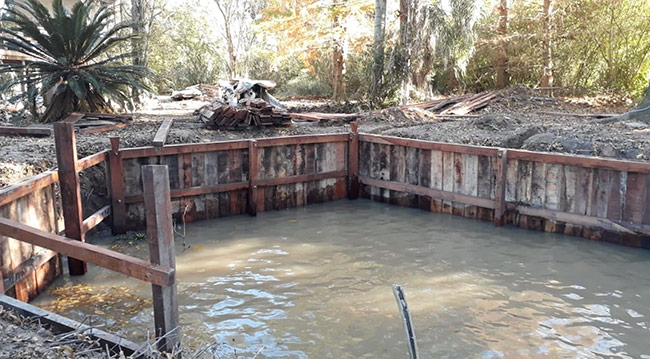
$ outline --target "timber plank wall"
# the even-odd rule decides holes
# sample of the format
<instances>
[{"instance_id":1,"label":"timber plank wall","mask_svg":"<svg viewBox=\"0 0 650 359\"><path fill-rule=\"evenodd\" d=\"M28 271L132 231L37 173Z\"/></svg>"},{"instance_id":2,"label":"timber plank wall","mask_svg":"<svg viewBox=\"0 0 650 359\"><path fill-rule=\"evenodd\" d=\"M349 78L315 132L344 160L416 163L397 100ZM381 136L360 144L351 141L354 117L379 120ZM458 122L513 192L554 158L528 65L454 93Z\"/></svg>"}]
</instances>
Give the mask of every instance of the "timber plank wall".
<instances>
[{"instance_id":1,"label":"timber plank wall","mask_svg":"<svg viewBox=\"0 0 650 359\"><path fill-rule=\"evenodd\" d=\"M383 202L490 221L500 224L511 224L527 229L559 233L631 246L650 249L650 164L646 163L579 156L544 153L473 146L464 146L381 136L361 135L359 144L361 197Z\"/></svg>"},{"instance_id":2,"label":"timber plank wall","mask_svg":"<svg viewBox=\"0 0 650 359\"><path fill-rule=\"evenodd\" d=\"M498 225L509 224L528 229L560 233L650 249L650 163L433 142L353 133L316 135L121 149L117 138L111 138L111 149L77 161L77 172L107 161L111 202L84 220L83 233L87 232L108 216L112 216L112 228L115 233L145 228L141 166L147 164L168 165L174 219L177 223L286 208L358 196L392 204L490 221ZM0 190L0 217L8 218L53 233L60 233L63 229L57 171L51 171ZM5 237L0 237L0 267L6 293L25 301L35 297L54 278L61 273L60 259L55 253Z\"/></svg>"},{"instance_id":3,"label":"timber plank wall","mask_svg":"<svg viewBox=\"0 0 650 359\"><path fill-rule=\"evenodd\" d=\"M127 229L142 229L146 223L143 203L141 166L147 164L162 164L168 166L172 199L172 209L176 223L272 210L289 208L308 204L341 199L347 197L347 166L348 134L341 135L303 136L245 141L235 141L209 145L166 146L158 155L153 148L126 149L119 151L122 158L125 205Z\"/></svg>"},{"instance_id":4,"label":"timber plank wall","mask_svg":"<svg viewBox=\"0 0 650 359\"><path fill-rule=\"evenodd\" d=\"M22 301L30 300L43 291L61 272L61 264L59 256L52 251L0 235L0 280L4 280L3 287L7 295L13 296ZM49 171L0 190L0 216L52 233L57 233L62 230L63 224L60 197L58 193L58 179L57 172Z\"/></svg>"}]
</instances>

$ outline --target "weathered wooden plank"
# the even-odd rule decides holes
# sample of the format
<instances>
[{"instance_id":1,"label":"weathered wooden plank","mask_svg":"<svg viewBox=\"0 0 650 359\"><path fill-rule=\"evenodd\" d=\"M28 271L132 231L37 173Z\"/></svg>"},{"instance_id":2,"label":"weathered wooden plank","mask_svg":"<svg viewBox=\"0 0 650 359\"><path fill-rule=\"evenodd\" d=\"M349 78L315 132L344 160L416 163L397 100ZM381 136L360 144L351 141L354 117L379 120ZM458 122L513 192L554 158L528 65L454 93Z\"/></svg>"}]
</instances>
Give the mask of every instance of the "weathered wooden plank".
<instances>
[{"instance_id":1,"label":"weathered wooden plank","mask_svg":"<svg viewBox=\"0 0 650 359\"><path fill-rule=\"evenodd\" d=\"M623 222L617 222L609 219L572 213L563 212L540 208L519 205L515 205L515 210L521 214L531 216L540 217L556 221L571 223L579 225L599 228L614 232L620 232L634 235L642 231L650 233L650 226L633 225Z\"/></svg>"},{"instance_id":2,"label":"weathered wooden plank","mask_svg":"<svg viewBox=\"0 0 650 359\"><path fill-rule=\"evenodd\" d=\"M535 206L540 207L545 207L546 189L546 163L532 162L531 183L531 194L530 203Z\"/></svg>"},{"instance_id":3,"label":"weathered wooden plank","mask_svg":"<svg viewBox=\"0 0 650 359\"><path fill-rule=\"evenodd\" d=\"M347 175L347 170L341 170L343 171L338 171L319 173L296 176L284 177L261 179L256 182L259 187L277 186L291 184L314 181L318 181L326 179L346 177Z\"/></svg>"},{"instance_id":4,"label":"weathered wooden plank","mask_svg":"<svg viewBox=\"0 0 650 359\"><path fill-rule=\"evenodd\" d=\"M173 123L173 119L165 119L161 124L156 133L152 142L153 147L160 147L164 146L165 143L169 132L171 128Z\"/></svg>"},{"instance_id":5,"label":"weathered wooden plank","mask_svg":"<svg viewBox=\"0 0 650 359\"><path fill-rule=\"evenodd\" d=\"M431 188L431 168L432 166L431 161L432 159L431 150L423 149L419 149L419 166L418 170L419 178L418 185L424 187ZM431 198L427 196L418 196L418 208L423 209L430 210L431 204Z\"/></svg>"},{"instance_id":6,"label":"weathered wooden plank","mask_svg":"<svg viewBox=\"0 0 650 359\"><path fill-rule=\"evenodd\" d=\"M109 150L105 150L83 158L77 161L77 171L82 171L91 167L99 164L107 160L110 152Z\"/></svg>"},{"instance_id":7,"label":"weathered wooden plank","mask_svg":"<svg viewBox=\"0 0 650 359\"><path fill-rule=\"evenodd\" d=\"M623 210L623 204L622 200L623 196L621 184L622 180L622 173L618 171L610 171L610 181L609 196L607 205L606 216L604 217L614 220L622 220ZM625 181L627 178L625 173L625 175Z\"/></svg>"},{"instance_id":8,"label":"weathered wooden plank","mask_svg":"<svg viewBox=\"0 0 650 359\"><path fill-rule=\"evenodd\" d=\"M358 199L360 190L359 185L359 174L360 170L359 165L359 154L360 150L359 147L358 124L357 122L351 122L350 127L348 147L348 199L353 200Z\"/></svg>"},{"instance_id":9,"label":"weathered wooden plank","mask_svg":"<svg viewBox=\"0 0 650 359\"><path fill-rule=\"evenodd\" d=\"M61 198L62 202L66 236L80 241L85 241L85 234L83 231L83 225L80 184L79 177L77 170L77 163L78 159L77 155L76 140L73 124L64 122L54 123L56 151L61 190ZM68 263L70 275L84 275L87 271L87 266L83 261L73 258L69 258Z\"/></svg>"},{"instance_id":10,"label":"weathered wooden plank","mask_svg":"<svg viewBox=\"0 0 650 359\"><path fill-rule=\"evenodd\" d=\"M431 171L430 178L431 180L430 187L434 189L441 190L443 189L443 152L436 150L431 150ZM436 199L432 199L431 204L431 212L442 212L442 201Z\"/></svg>"},{"instance_id":11,"label":"weathered wooden plank","mask_svg":"<svg viewBox=\"0 0 650 359\"><path fill-rule=\"evenodd\" d=\"M210 152L248 148L248 140L237 140L233 141L225 141L209 143L191 144L168 145L161 148L157 148L152 146L148 147L131 148L122 150L122 155L125 159L129 158L150 157L156 156L175 155L185 153L191 153Z\"/></svg>"},{"instance_id":12,"label":"weathered wooden plank","mask_svg":"<svg viewBox=\"0 0 650 359\"><path fill-rule=\"evenodd\" d=\"M176 199L174 198L190 197L208 194L217 194L246 189L249 182L235 182L233 183L229 183L206 186L200 186L171 190L171 198ZM133 195L125 196L125 203L130 204L142 202L144 199L143 194Z\"/></svg>"},{"instance_id":13,"label":"weathered wooden plank","mask_svg":"<svg viewBox=\"0 0 650 359\"><path fill-rule=\"evenodd\" d=\"M204 155L204 166L205 170L204 181L205 185L209 186L213 186L219 184L218 162L219 152L206 152Z\"/></svg>"},{"instance_id":14,"label":"weathered wooden plank","mask_svg":"<svg viewBox=\"0 0 650 359\"><path fill-rule=\"evenodd\" d=\"M248 203L247 211L250 216L257 216L258 185L257 187L258 175L258 166L259 166L257 141L249 141L249 147L248 176L249 180L248 191Z\"/></svg>"},{"instance_id":15,"label":"weathered wooden plank","mask_svg":"<svg viewBox=\"0 0 650 359\"><path fill-rule=\"evenodd\" d=\"M643 222L644 216L646 196L648 192L646 174L632 172L627 174L627 190L625 198L625 203L623 213L623 220L634 223L639 224Z\"/></svg>"},{"instance_id":16,"label":"weathered wooden plank","mask_svg":"<svg viewBox=\"0 0 650 359\"><path fill-rule=\"evenodd\" d=\"M565 199L565 191L564 172L563 165L553 164L546 165L545 188L545 199L544 197L545 208L553 210L561 210L562 201Z\"/></svg>"},{"instance_id":17,"label":"weathered wooden plank","mask_svg":"<svg viewBox=\"0 0 650 359\"><path fill-rule=\"evenodd\" d=\"M494 221L495 225L500 226L504 226L504 219L506 208L507 194L506 196L508 176L508 172L514 173L514 166L512 171L509 171L508 150L504 149L497 154L496 167L496 174L494 186L496 187L494 198L495 202ZM484 193L490 188L483 188L479 193L480 196L482 191ZM484 171L480 171L482 177Z\"/></svg>"},{"instance_id":18,"label":"weathered wooden plank","mask_svg":"<svg viewBox=\"0 0 650 359\"><path fill-rule=\"evenodd\" d=\"M43 137L49 137L52 133L52 129L48 128L27 127L7 126L0 126L0 136L20 136Z\"/></svg>"},{"instance_id":19,"label":"weathered wooden plank","mask_svg":"<svg viewBox=\"0 0 650 359\"><path fill-rule=\"evenodd\" d=\"M47 232L4 218L0 218L0 233L6 236L38 246L50 249L61 254L103 267L144 281L161 285L166 285L173 282L175 271L171 268L152 264L147 261L86 243Z\"/></svg>"},{"instance_id":20,"label":"weathered wooden plank","mask_svg":"<svg viewBox=\"0 0 650 359\"><path fill-rule=\"evenodd\" d=\"M364 184L380 188L382 188L419 195L428 196L432 198L440 199L489 208L493 209L496 206L494 200L465 195L459 193L436 190L431 188L426 188L415 185L400 183L392 181L387 181L375 179L369 177L361 176L359 181Z\"/></svg>"},{"instance_id":21,"label":"weathered wooden plank","mask_svg":"<svg viewBox=\"0 0 650 359\"><path fill-rule=\"evenodd\" d=\"M28 194L57 182L59 179L59 175L58 171L48 171L29 178L12 185L0 190L0 207L12 202Z\"/></svg>"},{"instance_id":22,"label":"weathered wooden plank","mask_svg":"<svg viewBox=\"0 0 650 359\"><path fill-rule=\"evenodd\" d=\"M122 157L120 151L120 137L110 137L111 149L108 156L108 160L110 175L111 207L111 212L113 223L113 234L122 234L126 233L126 204L124 201L124 165L122 161Z\"/></svg>"},{"instance_id":23,"label":"weathered wooden plank","mask_svg":"<svg viewBox=\"0 0 650 359\"><path fill-rule=\"evenodd\" d=\"M159 265L175 269L175 249L170 196L169 170L164 166L155 166L149 165L142 168L147 231L147 239L149 247L150 260L153 265ZM160 338L158 344L159 350L164 350L171 353L180 341L177 289L175 279L167 285L152 285L152 296L155 328L156 337Z\"/></svg>"},{"instance_id":24,"label":"weathered wooden plank","mask_svg":"<svg viewBox=\"0 0 650 359\"><path fill-rule=\"evenodd\" d=\"M432 150L436 150L446 152L452 152L477 155L495 156L498 151L497 148L478 146L453 144L440 142L417 140L395 137L364 134L359 134L360 141L373 143L395 145Z\"/></svg>"},{"instance_id":25,"label":"weathered wooden plank","mask_svg":"<svg viewBox=\"0 0 650 359\"><path fill-rule=\"evenodd\" d=\"M463 154L462 157L463 158L464 170L465 175L463 179L462 188L462 193L467 195L474 196L478 196L478 155L473 155ZM476 218L477 212L477 208L474 206L465 206L464 216L470 218Z\"/></svg>"},{"instance_id":26,"label":"weathered wooden plank","mask_svg":"<svg viewBox=\"0 0 650 359\"><path fill-rule=\"evenodd\" d=\"M201 186L206 183L205 178L206 171L205 166L205 153L193 153L189 155L191 155L192 163L191 167L192 169L192 182L191 186Z\"/></svg>"},{"instance_id":27,"label":"weathered wooden plank","mask_svg":"<svg viewBox=\"0 0 650 359\"><path fill-rule=\"evenodd\" d=\"M580 167L610 169L608 170L635 172L642 173L650 173L650 163L608 159L595 157L574 155L550 153L536 152L521 150L512 150L509 155L511 159L515 159L527 161L541 162L548 164L562 164Z\"/></svg>"},{"instance_id":28,"label":"weathered wooden plank","mask_svg":"<svg viewBox=\"0 0 650 359\"><path fill-rule=\"evenodd\" d=\"M320 135L309 135L291 136L272 138L266 138L258 139L258 147L262 148L263 147L278 146L302 144L314 144L336 142L348 142L348 134L322 134Z\"/></svg>"},{"instance_id":29,"label":"weathered wooden plank","mask_svg":"<svg viewBox=\"0 0 650 359\"><path fill-rule=\"evenodd\" d=\"M508 159L507 163L506 182L506 194L505 198L506 202L514 202L518 200L518 189L520 185L518 182L519 168L519 162L516 160Z\"/></svg>"},{"instance_id":30,"label":"weathered wooden plank","mask_svg":"<svg viewBox=\"0 0 650 359\"><path fill-rule=\"evenodd\" d=\"M82 230L85 234L100 223L106 218L111 215L112 210L110 205L106 205L84 220L82 224Z\"/></svg>"},{"instance_id":31,"label":"weathered wooden plank","mask_svg":"<svg viewBox=\"0 0 650 359\"><path fill-rule=\"evenodd\" d=\"M442 190L448 192L454 192L455 177L454 170L454 152L443 152L443 186ZM453 213L453 203L444 200L443 205L443 213L447 213L449 214Z\"/></svg>"}]
</instances>

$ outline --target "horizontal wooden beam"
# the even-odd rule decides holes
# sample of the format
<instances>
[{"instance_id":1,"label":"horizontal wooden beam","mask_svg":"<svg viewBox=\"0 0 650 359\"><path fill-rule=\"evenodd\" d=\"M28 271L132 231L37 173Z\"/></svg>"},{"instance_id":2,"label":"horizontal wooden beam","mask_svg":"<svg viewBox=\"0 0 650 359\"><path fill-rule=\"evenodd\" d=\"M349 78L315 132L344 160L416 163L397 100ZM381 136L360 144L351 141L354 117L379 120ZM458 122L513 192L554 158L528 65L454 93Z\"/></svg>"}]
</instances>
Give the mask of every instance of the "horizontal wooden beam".
<instances>
[{"instance_id":1,"label":"horizontal wooden beam","mask_svg":"<svg viewBox=\"0 0 650 359\"><path fill-rule=\"evenodd\" d=\"M363 142L368 142L382 144L403 146L431 150L435 150L449 152L488 156L496 156L500 148L491 147L457 144L418 140L403 138L388 136L382 136L366 134L359 134L359 140Z\"/></svg>"},{"instance_id":2,"label":"horizontal wooden beam","mask_svg":"<svg viewBox=\"0 0 650 359\"><path fill-rule=\"evenodd\" d=\"M52 135L52 129L48 128L28 127L1 126L0 127L0 136L19 136L42 137L46 137Z\"/></svg>"},{"instance_id":3,"label":"horizontal wooden beam","mask_svg":"<svg viewBox=\"0 0 650 359\"><path fill-rule=\"evenodd\" d=\"M451 192L413 185L390 181L373 179L366 176L360 176L359 179L360 183L372 186L406 193L419 195L428 196L434 199L451 201L486 208L493 209L497 206L494 200Z\"/></svg>"},{"instance_id":4,"label":"horizontal wooden beam","mask_svg":"<svg viewBox=\"0 0 650 359\"><path fill-rule=\"evenodd\" d=\"M0 293L1 294L11 289L17 284L29 276L54 257L58 255L56 252L44 249L39 251L23 262L10 273L5 275L3 279L4 291Z\"/></svg>"},{"instance_id":5,"label":"horizontal wooden beam","mask_svg":"<svg viewBox=\"0 0 650 359\"><path fill-rule=\"evenodd\" d=\"M578 225L595 227L615 232L625 233L637 235L638 234L650 235L650 225L635 224L622 221L616 221L600 217L595 217L579 214L558 211L540 208L513 204L509 202L508 207L513 210L522 215L534 216L544 218L555 221Z\"/></svg>"},{"instance_id":6,"label":"horizontal wooden beam","mask_svg":"<svg viewBox=\"0 0 650 359\"><path fill-rule=\"evenodd\" d=\"M50 233L4 218L0 218L0 235L12 238L55 251L63 255L85 262L91 263L125 275L158 285L170 285L174 282L175 274L175 269L163 266L153 265L147 261L87 243Z\"/></svg>"},{"instance_id":7,"label":"horizontal wooden beam","mask_svg":"<svg viewBox=\"0 0 650 359\"><path fill-rule=\"evenodd\" d=\"M122 159L130 158L149 157L165 155L171 155L189 153L194 153L218 151L225 150L248 149L248 140L236 140L234 141L226 141L207 143L169 145L161 148L151 147L145 147L121 149L120 151L120 155Z\"/></svg>"},{"instance_id":8,"label":"horizontal wooden beam","mask_svg":"<svg viewBox=\"0 0 650 359\"><path fill-rule=\"evenodd\" d=\"M160 126L157 131L152 142L152 145L156 147L162 147L165 143L169 132L171 128L173 123L173 119L165 119Z\"/></svg>"},{"instance_id":9,"label":"horizontal wooden beam","mask_svg":"<svg viewBox=\"0 0 650 359\"><path fill-rule=\"evenodd\" d=\"M48 171L29 178L0 190L0 206L10 203L28 194L57 182L59 178L58 171L54 170L55 171Z\"/></svg>"},{"instance_id":10,"label":"horizontal wooden beam","mask_svg":"<svg viewBox=\"0 0 650 359\"><path fill-rule=\"evenodd\" d=\"M255 184L261 187L264 186L272 186L290 184L306 182L315 181L326 179L346 177L348 174L348 170L343 170L341 171L337 171L304 175L279 178L259 179L254 181L254 185Z\"/></svg>"},{"instance_id":11,"label":"horizontal wooden beam","mask_svg":"<svg viewBox=\"0 0 650 359\"><path fill-rule=\"evenodd\" d=\"M105 150L83 158L77 161L77 171L82 171L96 165L100 164L108 159L109 150Z\"/></svg>"},{"instance_id":12,"label":"horizontal wooden beam","mask_svg":"<svg viewBox=\"0 0 650 359\"><path fill-rule=\"evenodd\" d=\"M248 188L250 182L234 182L236 183L221 184L210 186L196 187L192 187L170 190L171 198L175 198L196 196L206 194L227 192L246 189ZM144 198L143 194L139 194L135 195L129 195L125 196L125 203L129 204L143 202Z\"/></svg>"},{"instance_id":13,"label":"horizontal wooden beam","mask_svg":"<svg viewBox=\"0 0 650 359\"><path fill-rule=\"evenodd\" d=\"M127 127L129 125L125 123L116 123L112 125L98 126L93 126L79 129L78 132L82 134L95 133L97 133L109 131L121 128Z\"/></svg>"},{"instance_id":14,"label":"horizontal wooden beam","mask_svg":"<svg viewBox=\"0 0 650 359\"><path fill-rule=\"evenodd\" d=\"M82 226L82 231L85 233L92 229L100 223L106 218L111 215L112 211L112 205L106 205L90 216L83 221Z\"/></svg>"},{"instance_id":15,"label":"horizontal wooden beam","mask_svg":"<svg viewBox=\"0 0 650 359\"><path fill-rule=\"evenodd\" d=\"M87 325L42 309L7 296L0 295L0 305L5 309L12 310L24 317L38 319L39 322L48 326L57 334L73 332L77 332L97 339L103 348L108 348L111 353L117 357L121 352L128 356L140 351L146 347L109 333L95 327ZM133 358L141 358L136 353Z\"/></svg>"},{"instance_id":16,"label":"horizontal wooden beam","mask_svg":"<svg viewBox=\"0 0 650 359\"><path fill-rule=\"evenodd\" d=\"M618 171L622 171L642 173L650 173L650 163L622 160L608 159L597 157L552 153L536 152L521 150L508 150L508 158L511 160L518 160L538 162L553 164L562 164L580 167L595 168L603 168Z\"/></svg>"},{"instance_id":17,"label":"horizontal wooden beam","mask_svg":"<svg viewBox=\"0 0 650 359\"><path fill-rule=\"evenodd\" d=\"M306 144L326 143L337 142L348 142L348 133L344 134L333 134L311 135L294 136L267 138L257 139L258 147L265 147L289 145Z\"/></svg>"}]
</instances>

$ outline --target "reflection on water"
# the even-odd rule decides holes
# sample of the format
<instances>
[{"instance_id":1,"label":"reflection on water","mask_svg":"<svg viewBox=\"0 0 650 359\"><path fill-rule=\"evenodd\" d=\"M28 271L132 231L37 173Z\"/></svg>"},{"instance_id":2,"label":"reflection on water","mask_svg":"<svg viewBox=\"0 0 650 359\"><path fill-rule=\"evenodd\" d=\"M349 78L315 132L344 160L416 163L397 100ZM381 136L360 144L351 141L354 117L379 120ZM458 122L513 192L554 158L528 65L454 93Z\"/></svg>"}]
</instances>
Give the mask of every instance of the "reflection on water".
<instances>
[{"instance_id":1,"label":"reflection on water","mask_svg":"<svg viewBox=\"0 0 650 359\"><path fill-rule=\"evenodd\" d=\"M180 311L186 343L217 342L223 358L234 352L251 357L260 350L259 358L407 358L404 332L391 289L393 282L404 286L412 313L422 358L650 358L648 318L650 314L650 252L572 238L508 228L496 228L488 223L358 200L336 202L285 211L262 213L256 218L242 216L188 225L186 241L193 247L185 250L179 245L177 259ZM85 278L64 278L59 285L86 280L94 285L129 285L147 299L150 295L146 285L95 267ZM145 338L142 327L151 328L151 313L149 308L132 316L122 330L127 336ZM78 308L67 315L92 314L92 308ZM135 255L147 256L141 249L129 248ZM37 304L44 305L53 298L45 296Z\"/></svg>"}]
</instances>

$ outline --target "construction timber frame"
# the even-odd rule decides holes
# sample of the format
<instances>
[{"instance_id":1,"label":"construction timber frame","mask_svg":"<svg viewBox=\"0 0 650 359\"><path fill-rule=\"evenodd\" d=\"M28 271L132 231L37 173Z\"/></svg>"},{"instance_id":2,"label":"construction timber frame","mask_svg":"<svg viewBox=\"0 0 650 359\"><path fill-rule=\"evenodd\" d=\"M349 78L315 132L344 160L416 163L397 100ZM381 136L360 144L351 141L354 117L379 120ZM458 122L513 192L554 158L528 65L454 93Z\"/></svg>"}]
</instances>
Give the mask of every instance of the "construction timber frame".
<instances>
[{"instance_id":1,"label":"construction timber frame","mask_svg":"<svg viewBox=\"0 0 650 359\"><path fill-rule=\"evenodd\" d=\"M1 291L24 301L31 299L61 272L59 255L68 255L70 274L84 274L88 262L152 283L159 308L175 305L175 283L171 241L167 231L172 224L243 214L255 215L260 212L342 199L368 198L377 201L494 222L498 225L513 225L528 229L566 234L630 246L650 249L650 163L435 142L358 133L356 123L351 123L349 133L283 137L133 148L120 148L120 138L110 138L111 148L82 159L77 158L73 128L64 122L55 126L58 168L0 190L0 257ZM84 243L86 233L107 218L114 234L147 228L151 247L151 261L142 261ZM83 218L84 199L80 194L79 173L101 164L107 167L106 176L110 204ZM153 190L159 196L147 195L157 177L145 174L150 165L166 169L169 190ZM173 319L161 317L156 329L172 331ZM169 206L159 202L161 198L169 202Z\"/></svg>"}]
</instances>

